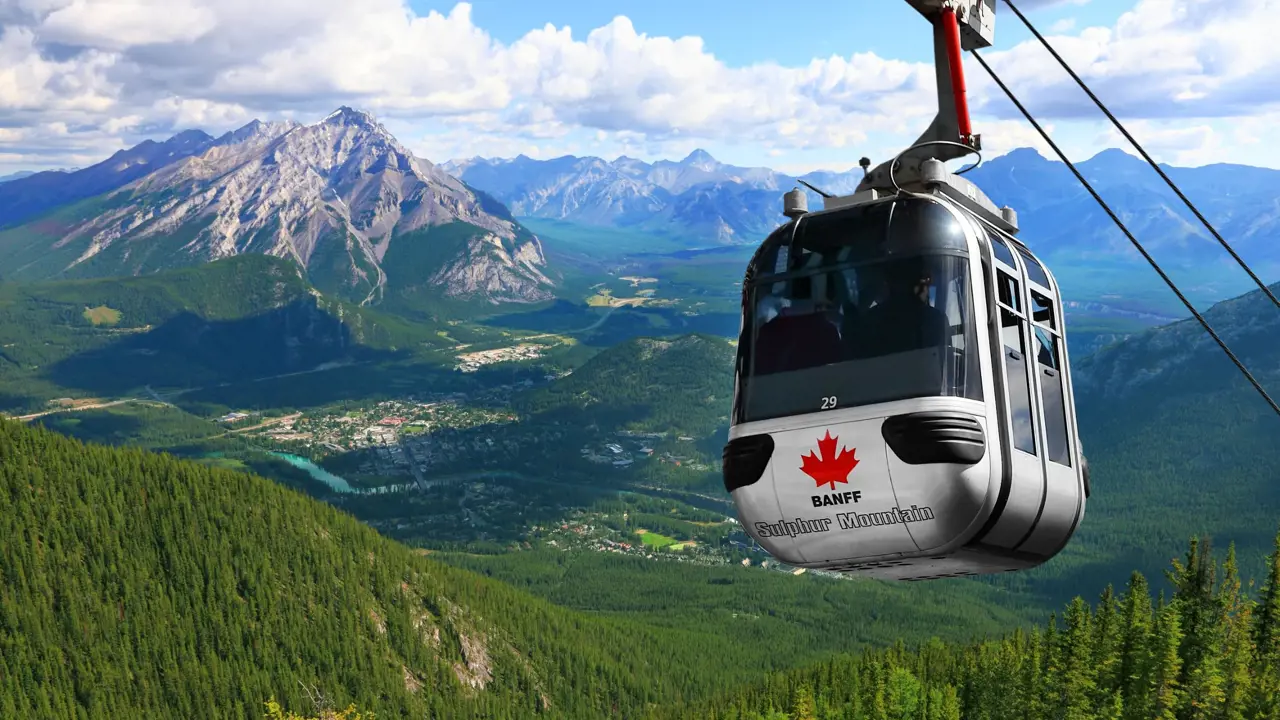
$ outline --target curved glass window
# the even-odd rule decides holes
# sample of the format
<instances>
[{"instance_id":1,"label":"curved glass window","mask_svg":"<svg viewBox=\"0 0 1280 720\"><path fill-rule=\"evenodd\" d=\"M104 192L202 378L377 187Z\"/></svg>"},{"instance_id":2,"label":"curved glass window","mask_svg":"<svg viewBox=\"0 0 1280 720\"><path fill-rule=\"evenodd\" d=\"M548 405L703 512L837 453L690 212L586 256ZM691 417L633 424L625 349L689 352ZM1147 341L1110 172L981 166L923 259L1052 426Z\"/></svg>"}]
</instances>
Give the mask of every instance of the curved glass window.
<instances>
[{"instance_id":1,"label":"curved glass window","mask_svg":"<svg viewBox=\"0 0 1280 720\"><path fill-rule=\"evenodd\" d=\"M992 246L994 256L1011 267L1017 267L1013 255L1005 241L997 234L988 230L987 234Z\"/></svg>"},{"instance_id":2,"label":"curved glass window","mask_svg":"<svg viewBox=\"0 0 1280 720\"><path fill-rule=\"evenodd\" d=\"M806 230L802 221L782 273L775 252L758 254L756 268L763 271L747 287L744 302L745 323L739 349L738 423L918 397L947 396L983 399L963 230L953 216L939 205L922 201L897 201L896 206L873 213L819 216L823 225Z\"/></svg>"},{"instance_id":3,"label":"curved glass window","mask_svg":"<svg viewBox=\"0 0 1280 720\"><path fill-rule=\"evenodd\" d=\"M1031 402L1030 379L1027 374L1026 345L1026 321L1014 313L1002 308L1001 313L1002 336L1013 436L1013 447L1031 454L1036 455L1034 411Z\"/></svg>"},{"instance_id":4,"label":"curved glass window","mask_svg":"<svg viewBox=\"0 0 1280 720\"><path fill-rule=\"evenodd\" d=\"M1037 260L1028 253L1019 248L1018 252L1025 262L1027 275L1030 280L1047 288L1051 287L1048 277L1043 268Z\"/></svg>"},{"instance_id":5,"label":"curved glass window","mask_svg":"<svg viewBox=\"0 0 1280 720\"><path fill-rule=\"evenodd\" d=\"M1037 362L1041 376L1042 398L1045 416L1047 455L1050 460L1057 463L1070 466L1069 440L1065 407L1065 389L1063 383L1059 349L1060 341L1056 336L1037 326L1034 330L1037 343Z\"/></svg>"}]
</instances>

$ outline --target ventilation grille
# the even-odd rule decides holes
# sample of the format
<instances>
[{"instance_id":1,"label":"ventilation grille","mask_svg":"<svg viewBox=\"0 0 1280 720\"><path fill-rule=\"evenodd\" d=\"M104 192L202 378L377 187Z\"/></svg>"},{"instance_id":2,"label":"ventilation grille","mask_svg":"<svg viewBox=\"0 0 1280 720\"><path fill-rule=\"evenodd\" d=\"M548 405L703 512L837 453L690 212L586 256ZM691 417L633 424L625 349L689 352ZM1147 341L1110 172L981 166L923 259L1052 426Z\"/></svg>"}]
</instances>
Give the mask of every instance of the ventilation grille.
<instances>
[{"instance_id":1,"label":"ventilation grille","mask_svg":"<svg viewBox=\"0 0 1280 720\"><path fill-rule=\"evenodd\" d=\"M819 568L824 571L851 573L857 573L875 569L912 566L915 562L911 560L888 560L884 561L859 563L851 563L834 566Z\"/></svg>"},{"instance_id":2,"label":"ventilation grille","mask_svg":"<svg viewBox=\"0 0 1280 720\"><path fill-rule=\"evenodd\" d=\"M942 463L971 465L981 460L985 452L985 437L981 427L974 416L956 412L934 411L913 413L888 418L882 425L882 435L893 452L905 463L915 465Z\"/></svg>"},{"instance_id":3,"label":"ventilation grille","mask_svg":"<svg viewBox=\"0 0 1280 720\"><path fill-rule=\"evenodd\" d=\"M973 576L977 576L977 573L969 571L922 576L907 578L902 578L902 581L911 582L940 579L957 578Z\"/></svg>"},{"instance_id":4,"label":"ventilation grille","mask_svg":"<svg viewBox=\"0 0 1280 720\"><path fill-rule=\"evenodd\" d=\"M737 438L725 445L722 454L722 466L723 480L726 491L730 493L739 488L753 484L761 478L770 460L775 446L772 438L768 433Z\"/></svg>"}]
</instances>

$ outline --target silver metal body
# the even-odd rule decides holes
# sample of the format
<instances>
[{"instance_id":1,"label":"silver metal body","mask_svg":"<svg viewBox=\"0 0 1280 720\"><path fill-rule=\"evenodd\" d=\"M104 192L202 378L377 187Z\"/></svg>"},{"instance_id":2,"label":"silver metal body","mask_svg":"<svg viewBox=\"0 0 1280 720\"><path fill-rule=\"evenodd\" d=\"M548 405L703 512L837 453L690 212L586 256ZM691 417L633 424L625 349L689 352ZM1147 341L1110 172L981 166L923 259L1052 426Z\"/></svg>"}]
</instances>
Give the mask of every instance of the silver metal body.
<instances>
[{"instance_id":1,"label":"silver metal body","mask_svg":"<svg viewBox=\"0 0 1280 720\"><path fill-rule=\"evenodd\" d=\"M783 208L790 222L770 235L752 260L743 284L743 314L729 442L725 449L724 478L745 531L775 558L792 565L889 579L918 580L1022 570L1041 564L1065 547L1083 517L1090 482L1077 431L1061 297L1052 273L1019 241L1016 211L998 207L974 184L947 171L943 163L979 150L979 141L960 137L943 24L934 21L939 113L915 145L869 172L852 196L823 197L823 210L808 214L799 191L788 192ZM882 334L886 328L915 327L891 310L870 319L881 299L909 312L945 314L940 308L959 308L960 318L927 320L943 344L862 348L861 322ZM934 20L944 5L956 10L962 50L989 46L993 38L995 0L907 0L921 15ZM836 359L794 361L805 338L836 332L822 323L839 316L841 349L823 350ZM882 291L892 285L898 294L831 310L830 301L863 293L864 271ZM797 334L764 336L770 320L784 315L808 324ZM946 280L935 281L924 263L931 252ZM894 232L895 211L906 229Z\"/></svg>"},{"instance_id":2,"label":"silver metal body","mask_svg":"<svg viewBox=\"0 0 1280 720\"><path fill-rule=\"evenodd\" d=\"M960 397L919 397L878 404L811 412L776 419L732 424L729 443L768 434L773 449L759 479L731 491L744 530L775 558L792 565L903 581L1023 570L1043 563L1067 545L1084 513L1088 484L1078 437L1064 331L1064 314L1058 286L1049 270L1015 236L1014 213L997 209L973 184L931 166L927 174L935 181L903 195L930 197L947 208L964 231L983 400ZM923 414L955 414L977 420L985 446L981 458L973 463L907 463L885 440L885 422L891 418ZM814 458L835 456L852 451L857 461L845 478L820 488L803 469ZM1059 407L1053 396L1060 386L1066 444L1051 460L1046 409ZM874 190L828 200L826 209L806 216L813 219L884 199ZM1016 431L1013 398L1025 397L1029 414ZM1048 361L1037 351L1037 336L1049 339ZM744 315L743 342L751 337ZM738 418L740 396L736 393L734 417ZM1028 308L1042 309L1037 317Z\"/></svg>"}]
</instances>

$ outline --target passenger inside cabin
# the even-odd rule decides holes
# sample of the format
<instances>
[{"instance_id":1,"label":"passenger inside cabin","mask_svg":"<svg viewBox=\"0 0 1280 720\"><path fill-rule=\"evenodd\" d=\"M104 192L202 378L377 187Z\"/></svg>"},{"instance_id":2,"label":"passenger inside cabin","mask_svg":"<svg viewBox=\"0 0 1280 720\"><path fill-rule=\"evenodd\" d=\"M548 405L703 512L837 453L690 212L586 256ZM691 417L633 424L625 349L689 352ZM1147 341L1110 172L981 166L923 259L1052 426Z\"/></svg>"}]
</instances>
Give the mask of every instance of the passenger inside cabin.
<instances>
[{"instance_id":1,"label":"passenger inside cabin","mask_svg":"<svg viewBox=\"0 0 1280 720\"><path fill-rule=\"evenodd\" d=\"M832 306L823 293L821 300L815 300L812 277L798 277L785 282L789 285L788 306L781 309L778 316L764 323L756 334L755 349L755 374L768 374L798 370L838 362L841 358L841 345L838 327L827 316Z\"/></svg>"},{"instance_id":2,"label":"passenger inside cabin","mask_svg":"<svg viewBox=\"0 0 1280 720\"><path fill-rule=\"evenodd\" d=\"M882 299L866 311L857 355L861 357L873 357L937 346L943 341L949 325L946 313L930 304L929 293L932 286L932 275L922 258L913 258L886 265L884 269Z\"/></svg>"}]
</instances>

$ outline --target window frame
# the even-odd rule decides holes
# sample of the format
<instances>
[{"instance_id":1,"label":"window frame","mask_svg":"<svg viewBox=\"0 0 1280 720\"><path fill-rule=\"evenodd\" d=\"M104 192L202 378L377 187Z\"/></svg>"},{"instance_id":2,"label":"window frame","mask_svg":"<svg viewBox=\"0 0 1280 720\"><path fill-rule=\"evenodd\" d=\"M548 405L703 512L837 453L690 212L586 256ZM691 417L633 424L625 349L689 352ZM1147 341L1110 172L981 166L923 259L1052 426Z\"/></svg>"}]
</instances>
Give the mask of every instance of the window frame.
<instances>
[{"instance_id":1,"label":"window frame","mask_svg":"<svg viewBox=\"0 0 1280 720\"><path fill-rule=\"evenodd\" d=\"M1040 362L1040 340L1035 338L1036 350L1034 361L1037 388L1041 405L1041 421L1043 429L1046 461L1074 469L1073 454L1074 443L1071 412L1069 406L1071 398L1065 352L1065 335L1058 330L1063 327L1061 302L1052 288L1046 288L1034 281L1029 281L1027 294L1032 303L1031 330L1033 337L1037 331L1043 331L1050 339L1050 348L1058 367L1049 367ZM1055 457L1051 450L1051 419L1049 413L1050 404L1047 395L1050 391L1044 380L1046 375L1051 378L1056 377L1058 406L1061 410L1061 427L1054 426L1053 431L1062 445L1062 457ZM1049 308L1045 320L1037 319L1034 312L1036 301L1031 297L1033 293L1042 297Z\"/></svg>"},{"instance_id":2,"label":"window frame","mask_svg":"<svg viewBox=\"0 0 1280 720\"><path fill-rule=\"evenodd\" d=\"M1004 378L1005 430L1009 438L1009 447L1013 450L1034 457L1039 461L1044 455L1043 411L1037 380L1033 371L1034 360L1029 357L1034 334L1029 316L1030 308L1029 285L1022 255L1016 244L1001 236L998 231L984 223L982 227L987 234L992 250L995 306L992 312L1000 361L993 364L993 370L1002 373ZM1031 423L1031 448L1021 447L1015 433L1014 378L1011 372L1009 355L1010 349L1020 355L1019 362L1022 369L1021 388L1025 388ZM1017 326L1020 337L1020 347L1013 349L1005 342L1005 312L1017 318ZM1014 284L1009 299L1018 305L1011 306L1002 295L1002 284L1006 279ZM1017 264L1011 267L997 250L1000 245L1006 247Z\"/></svg>"}]
</instances>

